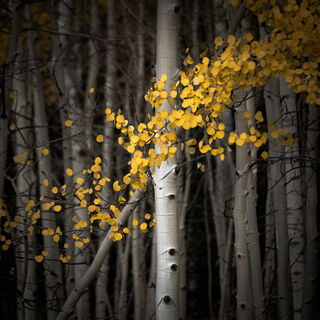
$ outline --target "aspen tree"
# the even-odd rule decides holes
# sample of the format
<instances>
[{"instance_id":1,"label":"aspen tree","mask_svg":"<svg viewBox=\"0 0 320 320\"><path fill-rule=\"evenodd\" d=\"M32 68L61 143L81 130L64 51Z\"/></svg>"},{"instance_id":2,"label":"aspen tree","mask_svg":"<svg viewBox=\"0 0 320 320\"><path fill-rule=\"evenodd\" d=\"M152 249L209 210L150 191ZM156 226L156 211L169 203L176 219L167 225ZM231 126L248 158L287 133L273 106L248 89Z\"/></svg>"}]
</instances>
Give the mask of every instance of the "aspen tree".
<instances>
[{"instance_id":1,"label":"aspen tree","mask_svg":"<svg viewBox=\"0 0 320 320\"><path fill-rule=\"evenodd\" d=\"M62 145L63 157L64 173L68 168L72 168L72 152L70 135L71 137L71 128L65 125L66 121L70 120L69 111L68 96L65 84L65 72L68 72L67 67L64 62L66 53L62 54L66 49L67 41L66 36L52 35L52 54L51 67L55 81L56 89L58 93L58 105L63 138ZM72 217L73 215L71 206L65 205L65 212L69 213L63 216L65 230L70 231L65 233L65 243L68 244L68 248L66 248L65 255L71 257L68 264L64 265L65 269L66 293L70 294L74 285L74 266L72 262L74 261L73 254L73 247L71 244L73 240L71 232L73 225ZM54 5L55 5L53 0L50 3L50 21L53 29L57 29L61 32L67 31L70 23L70 12L66 11L61 8L62 4L58 7L57 13L58 17L53 14ZM64 182L68 191L73 186L73 177L66 174L64 176Z\"/></svg>"},{"instance_id":2,"label":"aspen tree","mask_svg":"<svg viewBox=\"0 0 320 320\"><path fill-rule=\"evenodd\" d=\"M101 268L96 284L96 303L95 307L96 317L103 319L105 318L108 310L109 317L112 317L113 310L110 302L107 288L108 282L108 268L109 255ZM115 64L116 62L116 49L114 45L108 44L106 52L105 63L105 94L106 106L109 108L114 108L115 101L114 90L116 68ZM102 172L105 177L111 178L113 162L113 151L111 142L114 136L112 123L104 122L104 130L103 134L104 138L102 148L103 159L102 166ZM114 0L106 0L107 20L107 38L112 40L115 36L115 5ZM103 200L106 205L111 201L112 191L110 187L107 184L102 191L102 196ZM98 231L98 244L101 245L106 232L105 228Z\"/></svg>"},{"instance_id":3,"label":"aspen tree","mask_svg":"<svg viewBox=\"0 0 320 320\"><path fill-rule=\"evenodd\" d=\"M35 203L34 199L30 199L29 195L34 193L36 178L33 167L33 162L31 159L31 148L33 135L31 119L32 111L30 102L28 100L25 86L26 80L26 74L24 73L20 76L15 78L12 83L15 94L14 105L13 110L16 116L15 127L16 127L15 136L15 155L20 158L16 185L17 191L17 214L14 221L17 221L16 237L17 241L16 252L17 286L21 294L17 297L17 318L31 320L36 318L36 306L35 301L36 283L35 279L36 263L34 259L35 254L35 238L34 236L35 228L31 223L30 213L34 209ZM19 43L19 59L22 58L23 50L22 52L24 38L21 37ZM23 66L16 62L15 65L15 72L19 72L19 70L23 70Z\"/></svg>"},{"instance_id":4,"label":"aspen tree","mask_svg":"<svg viewBox=\"0 0 320 320\"><path fill-rule=\"evenodd\" d=\"M6 81L3 86L1 94L5 95L4 96L4 105L2 105L0 120L0 173L0 199L2 199L4 194L4 182L5 178L4 174L6 166L7 158L7 148L8 136L7 132L8 124L8 113L10 109L10 100L11 80L10 76L1 81ZM18 1L14 0L10 0L9 7L12 13L11 26L11 36L10 36L8 49L6 57L6 71L9 75L12 71L14 66L14 60L16 57L17 47L20 27L21 15L21 9L18 5ZM4 88L5 92L2 92Z\"/></svg>"},{"instance_id":5,"label":"aspen tree","mask_svg":"<svg viewBox=\"0 0 320 320\"><path fill-rule=\"evenodd\" d=\"M35 137L38 148L37 152L38 170L38 182L40 186L40 192L45 201L49 201L51 195L44 181L51 177L51 154L43 151L45 147L48 150L49 135L45 110L45 105L42 87L41 75L36 64L35 41L35 34L31 29L28 33L28 45L31 64L34 70L32 79L34 88L33 92L34 106L34 115ZM64 298L64 293L62 283L62 270L61 265L57 260L59 253L59 248L56 242L50 237L44 235L44 249L48 254L45 260L45 276L46 290L47 318L50 320L56 319L57 311L61 304ZM56 217L56 213L43 207L42 206L41 217L42 228L46 230L51 229L57 231ZM26 12L29 28L31 27L32 17L32 8L30 4L26 8Z\"/></svg>"},{"instance_id":6,"label":"aspen tree","mask_svg":"<svg viewBox=\"0 0 320 320\"><path fill-rule=\"evenodd\" d=\"M284 153L284 148L276 141L272 137L272 131L269 125L269 158L274 160L270 162L270 181L271 185L268 187L272 189L273 200L275 213L275 227L277 251L277 281L278 307L279 317L285 319L292 319L292 295L289 282L289 260L288 237L287 217L286 212L287 208L286 203L286 197L285 182L282 176L281 167L281 158ZM266 86L264 92L268 123L277 124L277 127L282 128L282 122L280 110L280 95L279 80L272 77Z\"/></svg>"},{"instance_id":7,"label":"aspen tree","mask_svg":"<svg viewBox=\"0 0 320 320\"><path fill-rule=\"evenodd\" d=\"M171 320L178 319L179 297L179 264L178 231L177 202L177 165L174 156L161 164L160 168L155 167L155 172L153 176L154 184L157 227L157 271L156 294L156 318L159 320ZM156 68L157 79L165 82L164 88L170 92L170 84L175 83L177 72L178 74L177 57L178 14L180 9L177 1L173 0L158 0L157 17L157 35ZM164 110L171 111L170 106L166 100L162 105L159 110ZM160 149L158 146L155 152L160 153Z\"/></svg>"},{"instance_id":8,"label":"aspen tree","mask_svg":"<svg viewBox=\"0 0 320 320\"><path fill-rule=\"evenodd\" d=\"M317 226L318 212L319 193L314 161L319 157L319 153L317 150L317 143L319 142L320 114L319 106L315 106L310 104L308 106L307 141L306 142L307 154L310 158L307 166L305 169L305 180L304 185L306 186L305 231L305 239L306 245L305 258L303 298L302 315L303 320L311 319L317 317L315 310L316 298L316 285L319 274L318 262L319 248L317 241L319 234Z\"/></svg>"},{"instance_id":9,"label":"aspen tree","mask_svg":"<svg viewBox=\"0 0 320 320\"><path fill-rule=\"evenodd\" d=\"M288 229L289 245L290 267L292 287L294 312L294 319L297 320L301 319L304 279L304 220L302 194L301 164L299 160L300 152L298 139L293 138L298 136L298 126L296 101L296 96L291 88L290 90L284 78L281 75L279 79L280 83L281 109L283 122L284 133L288 138L288 145L285 146L285 156L290 159L285 162L286 171L285 176L287 200L287 211Z\"/></svg>"},{"instance_id":10,"label":"aspen tree","mask_svg":"<svg viewBox=\"0 0 320 320\"><path fill-rule=\"evenodd\" d=\"M234 219L235 239L235 244L234 242L236 259L237 279L237 318L240 320L244 320L249 318L250 307L249 296L249 278L250 274L249 269L249 262L246 235L246 208L247 186L248 166L250 162L248 145L237 146L236 147L236 172L235 195L233 215ZM244 112L246 109L245 103L242 102L235 110L235 128L237 132L246 134L247 128L246 118L244 116ZM243 93L239 91L240 99L241 102L243 97Z\"/></svg>"},{"instance_id":11,"label":"aspen tree","mask_svg":"<svg viewBox=\"0 0 320 320\"><path fill-rule=\"evenodd\" d=\"M145 270L143 255L143 248L144 235L138 226L134 226L132 230L132 265L133 277L134 299L134 319L137 320L145 318L146 308L146 282L144 274ZM144 32L142 23L144 16L144 6L143 1L138 2L139 14L139 19L137 29L137 56L136 73L138 77L135 93L135 111L139 121L143 114L145 102L143 98L144 94L145 66ZM133 213L133 219L139 220L145 212L145 200Z\"/></svg>"}]
</instances>

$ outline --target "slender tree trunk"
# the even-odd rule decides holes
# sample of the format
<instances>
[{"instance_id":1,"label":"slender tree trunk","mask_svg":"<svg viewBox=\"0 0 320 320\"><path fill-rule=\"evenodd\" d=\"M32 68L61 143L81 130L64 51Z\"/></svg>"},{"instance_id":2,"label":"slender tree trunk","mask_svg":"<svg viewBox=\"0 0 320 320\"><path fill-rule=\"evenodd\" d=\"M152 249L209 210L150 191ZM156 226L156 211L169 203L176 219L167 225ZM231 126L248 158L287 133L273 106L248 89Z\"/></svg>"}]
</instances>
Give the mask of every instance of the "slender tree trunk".
<instances>
[{"instance_id":1,"label":"slender tree trunk","mask_svg":"<svg viewBox=\"0 0 320 320\"><path fill-rule=\"evenodd\" d=\"M319 245L317 240L319 236L318 225L318 188L315 159L318 159L319 153L317 150L317 146L319 139L320 117L319 106L308 105L308 112L307 137L307 151L311 161L308 161L305 171L306 201L305 232L306 249L305 256L305 272L303 298L302 320L315 319L317 316L315 312L316 300L316 291L319 274L318 262L319 254Z\"/></svg>"},{"instance_id":2,"label":"slender tree trunk","mask_svg":"<svg viewBox=\"0 0 320 320\"><path fill-rule=\"evenodd\" d=\"M261 263L261 259L259 235L256 206L257 208L257 167L256 163L257 155L257 148L250 145L250 153L251 167L248 173L247 182L247 197L246 201L247 223L247 238L249 255L250 271L251 276L250 277L252 294L251 296L254 318L255 319L265 319L265 315L266 311L265 306L265 297L263 287L263 280ZM254 122L255 106L255 100L254 96L246 100L246 108L251 114L251 126Z\"/></svg>"},{"instance_id":3,"label":"slender tree trunk","mask_svg":"<svg viewBox=\"0 0 320 320\"><path fill-rule=\"evenodd\" d=\"M69 114L69 106L65 83L65 73L67 66L64 66L65 50L67 43L66 37L56 35L52 35L53 54L52 57L51 64L52 75L54 79L58 96L58 100L57 100L63 139L62 143L63 159L63 163L64 171L69 168L72 168L72 162L71 133L71 129L65 125L65 121L70 119ZM72 258L64 265L65 271L65 285L67 295L70 294L73 288L75 279L74 274L74 267L73 240L72 235L73 223L72 219L73 215L73 211L71 206L66 204L64 217L65 241L68 245L65 251L65 256L69 256ZM60 7L58 11L58 19L53 15L55 3L51 0L49 9L52 28L57 29L61 32L68 31L70 20L70 14L64 15L65 10ZM73 185L73 178L68 175L64 175L64 182L66 186L67 194L68 196Z\"/></svg>"},{"instance_id":4,"label":"slender tree trunk","mask_svg":"<svg viewBox=\"0 0 320 320\"><path fill-rule=\"evenodd\" d=\"M9 75L9 77L2 77L3 85L0 93L4 95L4 100L2 100L2 105L0 111L0 199L3 199L4 191L4 182L5 178L4 173L6 168L7 156L7 148L8 136L7 132L8 128L8 123L10 107L10 99L9 95L12 89L12 79ZM15 0L10 0L9 5L10 9L12 13L11 26L11 32L6 60L6 67L5 72L10 75L12 73L16 56L17 47L20 27L21 15L19 1Z\"/></svg>"},{"instance_id":5,"label":"slender tree trunk","mask_svg":"<svg viewBox=\"0 0 320 320\"><path fill-rule=\"evenodd\" d=\"M156 320L173 320L178 319L179 301L179 256L177 202L177 173L175 156L162 163L160 167L155 169L154 182L157 227L157 273L156 296ZM156 72L158 81L164 73L168 77L164 87L168 91L170 91L170 84L175 83L177 72L177 46L178 24L178 13L180 9L176 0L163 0L158 1L157 26L157 60L156 64L157 68ZM170 111L170 106L166 100L159 109ZM159 146L155 152L160 153Z\"/></svg>"},{"instance_id":6,"label":"slender tree trunk","mask_svg":"<svg viewBox=\"0 0 320 320\"><path fill-rule=\"evenodd\" d=\"M36 269L34 258L35 254L35 238L33 234L34 228L31 224L30 212L32 212L33 206L30 202L35 200L32 197L36 181L36 177L33 170L33 164L31 160L30 149L33 139L33 132L30 128L32 127L32 112L30 103L27 99L25 84L26 80L25 74L14 78L13 87L15 94L14 109L16 130L15 137L15 154L19 156L24 153L27 153L25 163L18 166L17 187L18 194L17 201L17 215L21 220L17 223L16 236L17 241L16 252L17 286L21 295L17 299L17 318L31 320L36 318L36 299L35 295L36 289L35 273ZM23 65L19 71L20 66L16 64L16 70L21 72ZM19 47L22 48L22 42ZM20 59L22 58L20 51Z\"/></svg>"},{"instance_id":7,"label":"slender tree trunk","mask_svg":"<svg viewBox=\"0 0 320 320\"><path fill-rule=\"evenodd\" d=\"M186 218L189 201L190 192L191 186L192 170L191 157L186 148L185 149L185 158L187 161L187 163L183 177L182 170L181 170L178 177L178 202L180 210L179 211L179 238L180 260L180 280L179 303L179 319L183 320L187 318L187 254L186 231ZM179 161L183 162L182 153L179 152ZM185 135L185 140L188 140L189 136L187 131Z\"/></svg>"},{"instance_id":8,"label":"slender tree trunk","mask_svg":"<svg viewBox=\"0 0 320 320\"><path fill-rule=\"evenodd\" d=\"M57 243L47 236L43 238L44 245L44 249L49 253L44 262L47 306L47 320L56 319L57 312L62 304L64 297L64 292L63 288L61 264L56 260L59 255L59 248ZM33 70L33 83L34 89L33 93L34 103L34 115L35 137L37 146L48 148L49 138L47 122L45 111L45 104L43 94L41 76L39 71L39 67L35 65L36 60L35 47L34 43L35 39L35 35L33 31L28 31L28 43L29 53ZM44 184L44 179L51 179L51 158L50 154L44 155L41 150L37 150L38 172L38 176L40 188L40 194L43 195L43 201L49 201L51 195L48 189ZM56 213L42 210L41 215L42 228L56 230ZM32 16L31 5L27 5L27 16L29 27L31 27Z\"/></svg>"},{"instance_id":9,"label":"slender tree trunk","mask_svg":"<svg viewBox=\"0 0 320 320\"><path fill-rule=\"evenodd\" d=\"M284 154L284 149L280 144L280 143L271 137L271 130L269 130L269 147L270 181L271 185L269 187L273 192L273 196L275 216L275 225L277 252L277 273L278 295L278 317L281 319L292 319L292 298L289 281L290 277L289 272L289 260L288 237L287 216L286 212L287 208L286 203L286 194L285 183L281 167L281 158ZM277 127L282 128L282 123L280 109L280 98L279 79L271 78L264 91L268 123L272 123L277 125Z\"/></svg>"},{"instance_id":10,"label":"slender tree trunk","mask_svg":"<svg viewBox=\"0 0 320 320\"><path fill-rule=\"evenodd\" d=\"M286 146L285 149L286 158L291 158L285 162L286 172L285 177L286 181L287 203L288 235L289 239L289 248L290 266L293 296L294 316L294 320L301 320L303 294L304 276L304 218L302 198L302 185L301 164L299 160L300 155L299 146L299 142L297 138L293 138L293 142L292 146ZM298 137L297 111L294 92L289 88L284 78L281 75L280 80L281 107L283 123L285 134L290 134L294 137Z\"/></svg>"},{"instance_id":11,"label":"slender tree trunk","mask_svg":"<svg viewBox=\"0 0 320 320\"><path fill-rule=\"evenodd\" d=\"M273 319L273 311L272 309L273 301L275 298L275 292L274 287L276 274L275 247L275 235L274 218L273 195L273 190L271 190L270 182L270 171L268 168L268 189L270 188L267 192L266 208L265 225L265 251L264 268L265 272L264 277L264 287L266 299L266 315L267 319Z\"/></svg>"},{"instance_id":12,"label":"slender tree trunk","mask_svg":"<svg viewBox=\"0 0 320 320\"><path fill-rule=\"evenodd\" d=\"M134 319L138 320L145 318L146 311L145 307L146 301L145 302L146 294L146 281L144 276L145 268L143 267L144 259L143 246L144 236L138 226L135 226L132 231L132 266L133 276L134 298ZM142 121L144 102L144 91L145 69L144 65L145 61L144 32L142 22L144 18L144 5L143 1L138 2L139 14L139 20L137 30L137 63L136 68L137 80L135 96L135 110L138 118L137 121ZM137 219L139 222L145 211L145 202L137 208L133 214L133 219ZM127 109L130 113L129 105Z\"/></svg>"},{"instance_id":13,"label":"slender tree trunk","mask_svg":"<svg viewBox=\"0 0 320 320\"><path fill-rule=\"evenodd\" d=\"M235 186L234 218L236 262L237 274L237 319L242 320L249 319L250 306L249 303L249 279L250 275L249 270L249 264L246 234L246 208L247 188L248 166L250 162L248 144L244 144L242 147L236 146L236 174L237 176ZM244 117L245 103L241 103L236 110L235 117L235 126L237 133L247 132L247 125L246 120Z\"/></svg>"},{"instance_id":14,"label":"slender tree trunk","mask_svg":"<svg viewBox=\"0 0 320 320\"><path fill-rule=\"evenodd\" d=\"M157 245L156 243L157 239L156 232L156 228L153 228L152 240L151 259L150 272L148 282L146 304L147 302L146 309L146 315L145 320L154 319L155 317L155 298L156 278L157 256Z\"/></svg>"},{"instance_id":15,"label":"slender tree trunk","mask_svg":"<svg viewBox=\"0 0 320 320\"><path fill-rule=\"evenodd\" d=\"M128 308L127 287L128 271L129 263L130 251L131 243L131 239L127 238L125 245L124 251L122 253L121 262L122 260L121 269L121 282L119 300L119 319L122 320L126 320L127 318Z\"/></svg>"},{"instance_id":16,"label":"slender tree trunk","mask_svg":"<svg viewBox=\"0 0 320 320\"><path fill-rule=\"evenodd\" d=\"M109 299L107 289L108 277L107 279L108 271L108 259L106 259L99 274L96 284L96 317L99 319L106 319L106 310L108 310L109 316L111 318L113 313ZM113 44L108 44L106 55L105 64L106 71L105 78L105 93L106 107L115 108L115 99L114 90L116 67L115 68L116 58L116 50ZM111 178L113 162L113 151L112 144L109 142L113 140L113 132L114 128L112 123L105 121L104 124L104 139L102 148L103 156L103 160L102 167L104 176ZM107 0L107 38L111 39L115 37L115 15L114 0ZM105 204L108 206L111 200L112 192L109 186L106 185L102 190L102 197ZM105 235L105 231L101 231L98 235L99 239L99 244L101 244Z\"/></svg>"},{"instance_id":17,"label":"slender tree trunk","mask_svg":"<svg viewBox=\"0 0 320 320\"><path fill-rule=\"evenodd\" d=\"M208 214L208 205L207 207L208 199L207 188L205 188L204 205L204 217L205 233L206 237L207 259L207 263L208 281L207 285L208 293L208 303L210 320L214 320L213 305L213 294L212 290L213 286L212 279L212 265L211 260L212 262L211 253L212 249L211 248L211 237L209 221Z\"/></svg>"},{"instance_id":18,"label":"slender tree trunk","mask_svg":"<svg viewBox=\"0 0 320 320\"><path fill-rule=\"evenodd\" d=\"M141 242L143 235L141 231L137 225L132 231L132 267L133 275L134 297L134 319L138 320L145 318L145 304L146 286L144 278L144 268L142 268L143 255L142 251ZM141 220L141 215L139 215L139 211L144 212L143 206L139 206L134 212L133 215L133 219Z\"/></svg>"}]
</instances>

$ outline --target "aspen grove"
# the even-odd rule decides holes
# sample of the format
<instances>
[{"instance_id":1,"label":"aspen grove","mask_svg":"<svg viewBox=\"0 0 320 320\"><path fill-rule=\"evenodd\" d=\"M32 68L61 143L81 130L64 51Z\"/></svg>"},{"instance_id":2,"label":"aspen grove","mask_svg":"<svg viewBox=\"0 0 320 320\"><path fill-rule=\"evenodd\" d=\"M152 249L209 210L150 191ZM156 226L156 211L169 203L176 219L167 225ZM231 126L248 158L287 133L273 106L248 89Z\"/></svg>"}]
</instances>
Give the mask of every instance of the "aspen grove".
<instances>
[{"instance_id":1,"label":"aspen grove","mask_svg":"<svg viewBox=\"0 0 320 320\"><path fill-rule=\"evenodd\" d=\"M319 219L320 41L320 3L316 0L89 0L9 0L0 5L1 26L0 41L0 132L0 319L65 319L164 320L211 319L308 320L318 318L320 301L319 271Z\"/></svg>"}]
</instances>

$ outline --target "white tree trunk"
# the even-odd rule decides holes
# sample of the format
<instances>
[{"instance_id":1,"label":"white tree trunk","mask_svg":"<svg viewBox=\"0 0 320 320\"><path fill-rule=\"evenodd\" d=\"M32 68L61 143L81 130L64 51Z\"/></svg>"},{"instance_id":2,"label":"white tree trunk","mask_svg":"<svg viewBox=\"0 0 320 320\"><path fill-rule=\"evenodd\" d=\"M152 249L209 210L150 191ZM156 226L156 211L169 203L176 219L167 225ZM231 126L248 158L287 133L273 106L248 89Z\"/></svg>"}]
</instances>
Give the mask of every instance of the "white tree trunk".
<instances>
[{"instance_id":1,"label":"white tree trunk","mask_svg":"<svg viewBox=\"0 0 320 320\"><path fill-rule=\"evenodd\" d=\"M249 279L250 275L249 270L249 264L247 244L246 233L246 209L248 166L250 162L249 153L249 145L245 143L242 147L236 146L236 173L235 192L234 211L233 211L235 235L235 250L236 258L237 280L237 319L242 320L249 319L250 306L249 303ZM235 126L237 134L247 132L247 125L246 120L244 117L244 112L246 108L245 103L241 103L237 108L235 114Z\"/></svg>"},{"instance_id":2,"label":"white tree trunk","mask_svg":"<svg viewBox=\"0 0 320 320\"><path fill-rule=\"evenodd\" d=\"M65 83L65 73L68 66L64 64L65 54L61 54L64 52L67 45L67 41L66 36L52 35L52 41L53 51L51 63L52 74L55 81L58 97L57 101L63 138L62 144L63 156L63 167L65 172L67 168L72 168L71 131L70 127L65 126L65 121L70 119L69 114L69 106ZM73 214L72 206L66 204L65 211L69 213L63 216L65 232L65 241L69 246L65 251L65 256L69 256L72 258L64 265L65 271L65 280L66 294L69 295L73 289L75 280L74 273L74 260L72 231L74 224L72 220ZM70 20L70 14L63 9L62 4L60 4L58 12L58 18L53 14L54 10L55 2L51 0L50 7L50 16L52 28L57 29L61 32L68 31ZM67 187L67 193L73 186L73 177L65 174L64 177L64 182Z\"/></svg>"},{"instance_id":3,"label":"white tree trunk","mask_svg":"<svg viewBox=\"0 0 320 320\"><path fill-rule=\"evenodd\" d=\"M302 199L301 164L299 160L300 154L299 148L297 115L296 98L292 89L289 89L285 80L281 75L280 80L281 107L283 123L285 134L291 134L293 137L293 145L285 147L285 155L288 159L285 163L286 171L285 178L286 182L287 204L288 233L289 241L289 247L290 267L292 287L294 312L294 320L300 320L301 318L304 278L304 217L303 203Z\"/></svg>"},{"instance_id":4,"label":"white tree trunk","mask_svg":"<svg viewBox=\"0 0 320 320\"><path fill-rule=\"evenodd\" d=\"M154 182L157 227L157 272L156 295L156 320L174 320L178 319L179 303L179 256L177 202L177 174L175 157L161 163L160 168L156 168L153 176ZM156 72L158 81L163 74L167 75L167 80L164 88L170 92L170 84L175 83L177 72L177 55L178 15L180 8L177 0L158 0L157 17L157 33ZM166 100L159 109L170 111L171 107ZM159 146L155 152L160 153Z\"/></svg>"},{"instance_id":5,"label":"white tree trunk","mask_svg":"<svg viewBox=\"0 0 320 320\"><path fill-rule=\"evenodd\" d=\"M58 261L59 253L59 248L57 243L53 241L51 237L45 236L43 240L44 248L48 253L48 255L43 262L45 267L45 277L47 308L47 319L52 320L56 319L57 312L62 304L64 298L64 294L62 278L62 270L60 262ZM36 66L36 58L34 40L35 42L35 35L33 31L28 31L28 44L30 59L33 70L33 81L34 115L35 137L37 146L49 148L49 138L44 99L43 94L41 77L38 66ZM38 177L40 189L40 194L44 196L43 201L51 201L51 195L48 188L44 185L43 180L51 178L51 158L50 153L44 156L41 150L37 150L38 172ZM56 214L51 211L41 211L41 222L44 229L50 228L55 231L56 229ZM31 28L32 16L31 5L27 5L27 11L28 27Z\"/></svg>"},{"instance_id":6,"label":"white tree trunk","mask_svg":"<svg viewBox=\"0 0 320 320\"><path fill-rule=\"evenodd\" d=\"M265 306L265 297L263 287L260 246L256 206L257 208L257 167L256 163L257 155L257 147L250 145L250 153L251 167L248 173L247 180L247 197L246 201L247 223L247 238L249 255L251 288L252 292L251 298L253 310L254 318L264 320L266 311ZM255 103L254 95L246 100L246 108L251 114L251 125L254 125Z\"/></svg>"},{"instance_id":7,"label":"white tree trunk","mask_svg":"<svg viewBox=\"0 0 320 320\"><path fill-rule=\"evenodd\" d=\"M96 319L105 319L107 315L106 310L108 310L109 316L111 318L113 312L110 304L107 289L108 259L106 259L104 264L101 269L96 284ZM116 49L113 44L109 44L107 48L105 63L106 70L105 79L105 94L106 106L110 108L114 108L115 99L114 96L115 75L116 69L115 67ZM103 156L102 170L105 177L111 177L113 162L113 151L112 144L109 142L113 140L113 132L114 128L112 123L105 121L104 124L104 139L102 148ZM112 40L115 36L115 15L114 0L107 0L107 38ZM112 190L106 185L102 190L102 194L105 205L108 205L111 200L112 194ZM98 242L100 246L107 230L101 230L98 235Z\"/></svg>"},{"instance_id":8,"label":"white tree trunk","mask_svg":"<svg viewBox=\"0 0 320 320\"><path fill-rule=\"evenodd\" d=\"M270 181L271 185L267 187L272 188L273 194L276 238L277 252L277 273L278 295L278 304L279 318L284 319L292 319L292 298L289 281L289 260L288 237L286 195L285 182L282 174L280 157L284 155L284 149L279 142L271 137L271 130L269 130L269 158L271 170L270 175ZM278 128L282 128L282 123L280 109L280 98L279 80L272 78L266 86L264 92L268 123L272 123L276 124Z\"/></svg>"},{"instance_id":9,"label":"white tree trunk","mask_svg":"<svg viewBox=\"0 0 320 320\"><path fill-rule=\"evenodd\" d=\"M21 220L17 223L16 236L17 241L16 250L17 286L21 294L17 299L17 315L18 319L22 319L32 320L36 318L36 299L35 295L36 289L35 273L36 267L36 263L33 258L36 254L34 249L35 247L35 238L28 228L31 224L31 219L28 215L28 211L25 209L28 203L32 199L36 178L33 169L33 164L30 158L30 154L26 157L30 163L27 165L25 164L18 167L19 172L17 178L17 190L19 194L17 196L17 215ZM33 137L32 125L31 121L32 115L31 105L27 99L25 86L26 78L23 74L22 76L16 76L13 81L13 88L15 93L14 108L16 130L15 135L15 155L20 155L25 152L29 153L32 145ZM20 66L16 64L16 71ZM20 55L19 60L23 57Z\"/></svg>"},{"instance_id":10,"label":"white tree trunk","mask_svg":"<svg viewBox=\"0 0 320 320\"><path fill-rule=\"evenodd\" d=\"M272 310L271 306L275 303L272 302L275 300L275 292L273 284L275 280L276 274L276 265L275 254L276 250L275 241L274 211L273 200L273 190L269 190L271 184L269 180L270 180L270 171L268 168L268 187L266 203L265 229L265 249L264 268L265 272L264 277L264 287L266 299L266 313L267 319L272 319Z\"/></svg>"},{"instance_id":11,"label":"white tree trunk","mask_svg":"<svg viewBox=\"0 0 320 320\"><path fill-rule=\"evenodd\" d=\"M126 242L125 243L125 247L122 253L121 260L122 261L121 266L121 282L119 298L119 319L122 320L126 320L127 318L128 308L127 287L128 272L130 251L131 243L130 238L127 238Z\"/></svg>"}]
</instances>

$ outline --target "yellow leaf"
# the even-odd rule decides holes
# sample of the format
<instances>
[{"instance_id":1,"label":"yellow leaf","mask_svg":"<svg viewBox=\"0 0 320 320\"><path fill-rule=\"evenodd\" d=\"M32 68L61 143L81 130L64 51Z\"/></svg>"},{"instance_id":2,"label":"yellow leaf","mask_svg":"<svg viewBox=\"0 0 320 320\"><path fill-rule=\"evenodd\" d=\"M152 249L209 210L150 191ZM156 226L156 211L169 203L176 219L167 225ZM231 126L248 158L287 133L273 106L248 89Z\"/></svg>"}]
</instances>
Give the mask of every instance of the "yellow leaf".
<instances>
[{"instance_id":1,"label":"yellow leaf","mask_svg":"<svg viewBox=\"0 0 320 320\"><path fill-rule=\"evenodd\" d=\"M49 183L48 179L45 179L43 180L43 184L46 188L49 184Z\"/></svg>"},{"instance_id":2,"label":"yellow leaf","mask_svg":"<svg viewBox=\"0 0 320 320\"><path fill-rule=\"evenodd\" d=\"M43 261L44 257L41 255L36 255L34 258L35 261L39 263Z\"/></svg>"},{"instance_id":3,"label":"yellow leaf","mask_svg":"<svg viewBox=\"0 0 320 320\"><path fill-rule=\"evenodd\" d=\"M163 73L160 79L160 81L165 82L167 80L167 76L164 74Z\"/></svg>"},{"instance_id":4,"label":"yellow leaf","mask_svg":"<svg viewBox=\"0 0 320 320\"><path fill-rule=\"evenodd\" d=\"M146 213L144 217L145 219L149 220L151 216L149 213Z\"/></svg>"},{"instance_id":5,"label":"yellow leaf","mask_svg":"<svg viewBox=\"0 0 320 320\"><path fill-rule=\"evenodd\" d=\"M52 193L57 194L58 192L58 188L55 186L51 189Z\"/></svg>"},{"instance_id":6,"label":"yellow leaf","mask_svg":"<svg viewBox=\"0 0 320 320\"><path fill-rule=\"evenodd\" d=\"M121 240L122 238L122 234L118 232L117 231L114 235L114 239L117 241Z\"/></svg>"},{"instance_id":7,"label":"yellow leaf","mask_svg":"<svg viewBox=\"0 0 320 320\"><path fill-rule=\"evenodd\" d=\"M68 168L67 167L66 172L68 176L72 176L73 174L73 173L72 169Z\"/></svg>"},{"instance_id":8,"label":"yellow leaf","mask_svg":"<svg viewBox=\"0 0 320 320\"><path fill-rule=\"evenodd\" d=\"M49 210L51 206L51 204L47 202L42 204L42 208L45 210Z\"/></svg>"},{"instance_id":9,"label":"yellow leaf","mask_svg":"<svg viewBox=\"0 0 320 320\"><path fill-rule=\"evenodd\" d=\"M147 230L147 223L144 222L140 225L140 229L143 231Z\"/></svg>"},{"instance_id":10,"label":"yellow leaf","mask_svg":"<svg viewBox=\"0 0 320 320\"><path fill-rule=\"evenodd\" d=\"M251 113L251 112L247 110L245 111L244 112L244 117L248 119L249 117L250 119Z\"/></svg>"},{"instance_id":11,"label":"yellow leaf","mask_svg":"<svg viewBox=\"0 0 320 320\"><path fill-rule=\"evenodd\" d=\"M46 148L42 149L41 151L44 155L48 155L49 154L49 150Z\"/></svg>"},{"instance_id":12,"label":"yellow leaf","mask_svg":"<svg viewBox=\"0 0 320 320\"><path fill-rule=\"evenodd\" d=\"M94 93L95 89L94 88L90 88L89 92L92 94Z\"/></svg>"},{"instance_id":13,"label":"yellow leaf","mask_svg":"<svg viewBox=\"0 0 320 320\"><path fill-rule=\"evenodd\" d=\"M132 224L133 226L137 226L138 224L138 220L137 219L133 219Z\"/></svg>"},{"instance_id":14,"label":"yellow leaf","mask_svg":"<svg viewBox=\"0 0 320 320\"><path fill-rule=\"evenodd\" d=\"M117 192L118 191L120 191L121 187L119 186L119 182L117 181L116 180L113 184L113 190Z\"/></svg>"},{"instance_id":15,"label":"yellow leaf","mask_svg":"<svg viewBox=\"0 0 320 320\"><path fill-rule=\"evenodd\" d=\"M100 134L96 137L96 141L99 143L103 142L104 140L104 138L102 134Z\"/></svg>"},{"instance_id":16,"label":"yellow leaf","mask_svg":"<svg viewBox=\"0 0 320 320\"><path fill-rule=\"evenodd\" d=\"M222 45L223 41L222 37L221 36L217 36L219 37L216 37L214 41L215 47L216 48Z\"/></svg>"},{"instance_id":17,"label":"yellow leaf","mask_svg":"<svg viewBox=\"0 0 320 320\"><path fill-rule=\"evenodd\" d=\"M267 153L269 152L265 151L261 153L261 157L265 160L268 159L269 154Z\"/></svg>"},{"instance_id":18,"label":"yellow leaf","mask_svg":"<svg viewBox=\"0 0 320 320\"><path fill-rule=\"evenodd\" d=\"M75 246L79 248L81 248L83 246L83 242L79 241L75 241Z\"/></svg>"},{"instance_id":19,"label":"yellow leaf","mask_svg":"<svg viewBox=\"0 0 320 320\"><path fill-rule=\"evenodd\" d=\"M59 242L60 237L58 236L60 235L55 234L53 237L53 241L55 242Z\"/></svg>"},{"instance_id":20,"label":"yellow leaf","mask_svg":"<svg viewBox=\"0 0 320 320\"><path fill-rule=\"evenodd\" d=\"M118 226L117 225L113 225L113 227L112 225L110 229L115 232L116 231L118 231Z\"/></svg>"},{"instance_id":21,"label":"yellow leaf","mask_svg":"<svg viewBox=\"0 0 320 320\"><path fill-rule=\"evenodd\" d=\"M60 205L55 205L53 208L55 212L60 212L62 208Z\"/></svg>"},{"instance_id":22,"label":"yellow leaf","mask_svg":"<svg viewBox=\"0 0 320 320\"><path fill-rule=\"evenodd\" d=\"M71 127L72 125L72 121L70 120L66 120L65 123L66 128L67 127Z\"/></svg>"},{"instance_id":23,"label":"yellow leaf","mask_svg":"<svg viewBox=\"0 0 320 320\"><path fill-rule=\"evenodd\" d=\"M43 250L42 253L42 254L44 257L48 256L48 251L47 250Z\"/></svg>"}]
</instances>

